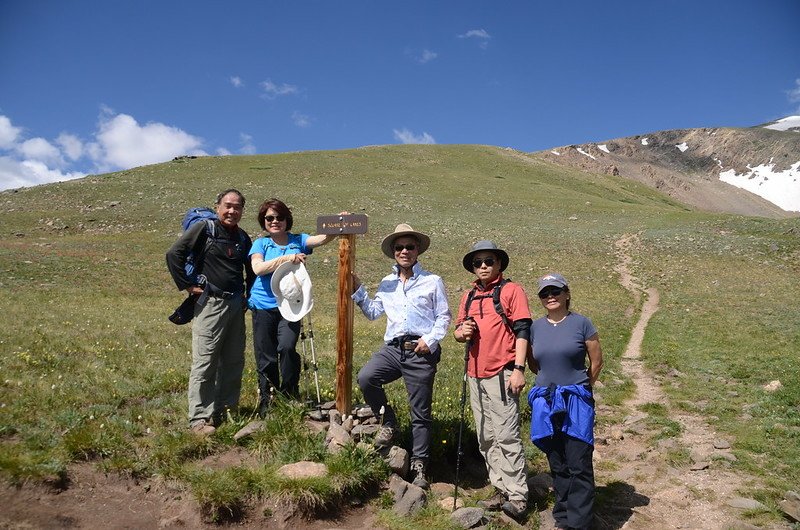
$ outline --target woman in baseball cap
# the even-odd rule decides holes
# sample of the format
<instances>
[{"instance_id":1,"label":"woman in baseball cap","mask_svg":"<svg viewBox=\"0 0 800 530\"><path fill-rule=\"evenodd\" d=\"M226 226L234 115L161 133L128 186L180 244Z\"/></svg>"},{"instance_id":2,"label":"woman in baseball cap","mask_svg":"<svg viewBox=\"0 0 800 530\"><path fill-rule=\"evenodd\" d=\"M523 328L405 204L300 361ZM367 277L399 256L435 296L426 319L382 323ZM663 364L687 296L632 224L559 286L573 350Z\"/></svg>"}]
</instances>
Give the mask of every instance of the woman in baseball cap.
<instances>
[{"instance_id":1,"label":"woman in baseball cap","mask_svg":"<svg viewBox=\"0 0 800 530\"><path fill-rule=\"evenodd\" d=\"M532 355L528 360L536 374L535 385L528 394L528 401L532 408L531 441L547 455L551 470L555 495L553 514L557 528L590 528L595 490L592 459L594 441L593 432L595 412L592 387L597 380L603 364L601 347L597 330L588 318L570 310L571 292L567 281L560 273L549 273L538 280L538 296L547 314L534 321L531 327L531 341Z\"/></svg>"}]
</instances>

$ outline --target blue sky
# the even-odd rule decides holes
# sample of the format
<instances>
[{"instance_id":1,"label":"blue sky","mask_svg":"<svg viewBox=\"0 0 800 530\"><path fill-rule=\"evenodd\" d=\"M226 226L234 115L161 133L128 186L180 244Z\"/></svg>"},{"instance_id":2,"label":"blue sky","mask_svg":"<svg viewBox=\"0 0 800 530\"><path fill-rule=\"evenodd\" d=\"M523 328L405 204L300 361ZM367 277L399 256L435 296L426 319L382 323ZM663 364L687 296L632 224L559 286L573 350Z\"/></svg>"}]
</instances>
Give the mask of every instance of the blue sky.
<instances>
[{"instance_id":1,"label":"blue sky","mask_svg":"<svg viewBox=\"0 0 800 530\"><path fill-rule=\"evenodd\" d=\"M13 188L165 161L182 154L241 154L351 148L366 145L407 143L488 144L531 151L675 128L714 126L746 127L800 112L800 0L718 0L534 2L508 1L340 1L0 0L0 188Z\"/></svg>"}]
</instances>

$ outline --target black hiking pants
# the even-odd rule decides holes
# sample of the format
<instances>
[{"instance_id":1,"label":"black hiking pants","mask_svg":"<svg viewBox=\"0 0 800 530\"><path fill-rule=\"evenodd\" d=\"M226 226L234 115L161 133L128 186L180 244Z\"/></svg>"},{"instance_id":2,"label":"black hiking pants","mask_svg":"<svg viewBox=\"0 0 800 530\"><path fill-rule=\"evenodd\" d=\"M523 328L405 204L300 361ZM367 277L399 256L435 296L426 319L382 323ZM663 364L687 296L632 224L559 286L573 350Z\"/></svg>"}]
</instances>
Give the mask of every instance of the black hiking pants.
<instances>
[{"instance_id":1,"label":"black hiking pants","mask_svg":"<svg viewBox=\"0 0 800 530\"><path fill-rule=\"evenodd\" d=\"M284 319L277 308L260 310L256 309L252 310L254 349L260 395L259 412L263 413L268 406L271 392L278 391L291 398L298 398L301 364L301 360L296 348L300 332L301 322L290 322Z\"/></svg>"}]
</instances>

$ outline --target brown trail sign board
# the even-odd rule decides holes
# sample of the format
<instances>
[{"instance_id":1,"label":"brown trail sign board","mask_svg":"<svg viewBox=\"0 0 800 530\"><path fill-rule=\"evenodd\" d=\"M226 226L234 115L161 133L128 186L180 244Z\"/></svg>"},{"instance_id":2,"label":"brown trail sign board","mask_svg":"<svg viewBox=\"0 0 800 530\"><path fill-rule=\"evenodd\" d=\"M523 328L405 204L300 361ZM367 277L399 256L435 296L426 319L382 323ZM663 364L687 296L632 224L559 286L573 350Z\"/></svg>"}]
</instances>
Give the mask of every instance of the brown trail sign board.
<instances>
[{"instance_id":1,"label":"brown trail sign board","mask_svg":"<svg viewBox=\"0 0 800 530\"><path fill-rule=\"evenodd\" d=\"M350 414L352 403L352 360L353 326L353 302L351 296L353 289L353 279L352 274L355 264L355 235L367 233L367 216L362 214L344 214L338 215L318 216L317 221L317 234L340 235L339 248L337 309L338 320L337 327L336 401L336 409L343 414Z\"/></svg>"}]
</instances>

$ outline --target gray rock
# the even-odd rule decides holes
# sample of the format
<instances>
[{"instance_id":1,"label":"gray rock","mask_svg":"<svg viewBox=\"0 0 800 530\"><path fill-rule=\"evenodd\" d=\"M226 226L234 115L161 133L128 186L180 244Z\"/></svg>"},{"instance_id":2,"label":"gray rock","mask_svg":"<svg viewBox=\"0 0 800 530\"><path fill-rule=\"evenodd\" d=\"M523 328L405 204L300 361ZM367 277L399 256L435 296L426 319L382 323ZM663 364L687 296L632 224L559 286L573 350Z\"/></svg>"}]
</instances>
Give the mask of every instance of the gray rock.
<instances>
[{"instance_id":1,"label":"gray rock","mask_svg":"<svg viewBox=\"0 0 800 530\"><path fill-rule=\"evenodd\" d=\"M389 450L388 454L385 458L386 463L387 463L392 471L402 477L407 476L410 464L410 457L408 451L398 446L392 446Z\"/></svg>"},{"instance_id":2,"label":"gray rock","mask_svg":"<svg viewBox=\"0 0 800 530\"><path fill-rule=\"evenodd\" d=\"M316 409L308 412L308 417L313 420L319 422L327 420L328 411L324 411L320 409Z\"/></svg>"},{"instance_id":3,"label":"gray rock","mask_svg":"<svg viewBox=\"0 0 800 530\"><path fill-rule=\"evenodd\" d=\"M728 499L727 503L730 507L746 510L766 510L765 506L757 500L740 497L733 497Z\"/></svg>"},{"instance_id":4,"label":"gray rock","mask_svg":"<svg viewBox=\"0 0 800 530\"><path fill-rule=\"evenodd\" d=\"M387 485L387 489L392 493L394 501L396 502L401 499L407 488L410 484L403 479L397 474L392 474Z\"/></svg>"},{"instance_id":5,"label":"gray rock","mask_svg":"<svg viewBox=\"0 0 800 530\"><path fill-rule=\"evenodd\" d=\"M623 424L627 425L631 425L639 422L647 418L648 414L640 412L629 415L623 420Z\"/></svg>"},{"instance_id":6,"label":"gray rock","mask_svg":"<svg viewBox=\"0 0 800 530\"><path fill-rule=\"evenodd\" d=\"M393 509L394 513L400 516L407 516L415 514L423 508L428 500L425 491L421 488L407 482L398 476L393 474L390 479L388 488L393 495L395 502Z\"/></svg>"},{"instance_id":7,"label":"gray rock","mask_svg":"<svg viewBox=\"0 0 800 530\"><path fill-rule=\"evenodd\" d=\"M306 461L301 461L296 463L284 465L277 470L277 474L284 477L294 479L321 477L327 476L328 472L327 466L321 463Z\"/></svg>"},{"instance_id":8,"label":"gray rock","mask_svg":"<svg viewBox=\"0 0 800 530\"><path fill-rule=\"evenodd\" d=\"M329 422L331 423L335 423L339 425L343 424L342 423L342 417L341 413L337 410L334 409L329 411Z\"/></svg>"},{"instance_id":9,"label":"gray rock","mask_svg":"<svg viewBox=\"0 0 800 530\"><path fill-rule=\"evenodd\" d=\"M463 528L467 529L472 528L480 524L484 517L484 510L479 508L459 508L451 514L451 519Z\"/></svg>"},{"instance_id":10,"label":"gray rock","mask_svg":"<svg viewBox=\"0 0 800 530\"><path fill-rule=\"evenodd\" d=\"M795 521L800 522L800 494L793 491L787 491L784 495L784 499L779 504L782 511L789 517Z\"/></svg>"},{"instance_id":11,"label":"gray rock","mask_svg":"<svg viewBox=\"0 0 800 530\"><path fill-rule=\"evenodd\" d=\"M313 433L317 434L325 431L329 428L329 424L311 420L307 419L303 422L309 430Z\"/></svg>"},{"instance_id":12,"label":"gray rock","mask_svg":"<svg viewBox=\"0 0 800 530\"><path fill-rule=\"evenodd\" d=\"M330 424L326 437L326 444L327 448L330 453L338 453L342 447L352 442L352 438L348 432L341 425L335 424Z\"/></svg>"},{"instance_id":13,"label":"gray rock","mask_svg":"<svg viewBox=\"0 0 800 530\"><path fill-rule=\"evenodd\" d=\"M328 410L328 411L332 410L336 408L336 402L334 401L328 401L328 402L321 404L320 407L323 410Z\"/></svg>"},{"instance_id":14,"label":"gray rock","mask_svg":"<svg viewBox=\"0 0 800 530\"><path fill-rule=\"evenodd\" d=\"M449 483L441 482L437 482L430 484L430 493L435 496L439 498L452 497L454 490L454 485Z\"/></svg>"},{"instance_id":15,"label":"gray rock","mask_svg":"<svg viewBox=\"0 0 800 530\"><path fill-rule=\"evenodd\" d=\"M353 427L354 420L353 416L348 416L342 420L342 424L341 425L348 433L352 431Z\"/></svg>"},{"instance_id":16,"label":"gray rock","mask_svg":"<svg viewBox=\"0 0 800 530\"><path fill-rule=\"evenodd\" d=\"M249 423L235 434L233 438L236 441L250 437L253 434L264 429L265 425L264 421L256 420Z\"/></svg>"},{"instance_id":17,"label":"gray rock","mask_svg":"<svg viewBox=\"0 0 800 530\"><path fill-rule=\"evenodd\" d=\"M706 461L698 461L693 463L690 467L691 472L692 471L698 471L708 469L710 465L710 462Z\"/></svg>"},{"instance_id":18,"label":"gray rock","mask_svg":"<svg viewBox=\"0 0 800 530\"><path fill-rule=\"evenodd\" d=\"M729 442L726 440L720 439L713 441L713 447L716 449L728 449L731 447Z\"/></svg>"},{"instance_id":19,"label":"gray rock","mask_svg":"<svg viewBox=\"0 0 800 530\"><path fill-rule=\"evenodd\" d=\"M364 419L376 416L375 415L372 410L369 406L357 407L359 408L354 409L353 414L356 417L360 419Z\"/></svg>"},{"instance_id":20,"label":"gray rock","mask_svg":"<svg viewBox=\"0 0 800 530\"><path fill-rule=\"evenodd\" d=\"M368 425L360 424L354 426L350 433L352 437L356 440L362 440L366 437L372 436L378 432L379 426L376 424Z\"/></svg>"}]
</instances>

